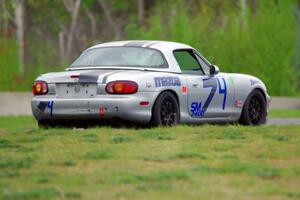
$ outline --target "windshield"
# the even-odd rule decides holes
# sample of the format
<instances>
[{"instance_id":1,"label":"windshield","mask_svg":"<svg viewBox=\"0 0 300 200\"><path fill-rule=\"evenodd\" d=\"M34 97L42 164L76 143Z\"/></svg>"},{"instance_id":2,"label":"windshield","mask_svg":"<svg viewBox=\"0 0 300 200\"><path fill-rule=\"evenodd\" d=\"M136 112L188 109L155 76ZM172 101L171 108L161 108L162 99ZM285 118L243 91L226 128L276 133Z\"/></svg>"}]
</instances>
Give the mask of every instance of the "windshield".
<instances>
[{"instance_id":1,"label":"windshield","mask_svg":"<svg viewBox=\"0 0 300 200\"><path fill-rule=\"evenodd\" d=\"M97 48L88 50L82 53L78 59L70 67L92 67L105 66L130 67L153 68L166 68L167 66L165 59L160 51L154 49L137 47L105 47L101 48Z\"/></svg>"}]
</instances>

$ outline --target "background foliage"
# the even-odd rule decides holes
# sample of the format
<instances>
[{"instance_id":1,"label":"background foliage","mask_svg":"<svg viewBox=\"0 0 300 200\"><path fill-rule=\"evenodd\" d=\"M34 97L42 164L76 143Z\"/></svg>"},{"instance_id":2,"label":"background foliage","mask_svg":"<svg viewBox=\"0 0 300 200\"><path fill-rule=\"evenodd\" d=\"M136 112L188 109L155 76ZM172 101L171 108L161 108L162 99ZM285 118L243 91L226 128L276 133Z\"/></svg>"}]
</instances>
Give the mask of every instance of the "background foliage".
<instances>
[{"instance_id":1,"label":"background foliage","mask_svg":"<svg viewBox=\"0 0 300 200\"><path fill-rule=\"evenodd\" d=\"M23 74L19 74L18 44L12 27L10 35L2 30L0 41L0 90L29 90L36 75L46 72L64 69L83 50L93 44L108 41L126 39L145 39L168 40L190 44L196 48L213 63L217 65L225 72L247 73L261 78L266 84L271 95L299 95L299 73L300 69L299 54L296 39L300 33L295 16L298 1L294 0L260 0L246 1L246 8L241 7L241 0L222 1L218 0L167 0L163 1L151 0L144 0L142 9L139 5L141 0L136 1L132 0L127 1L115 0L110 1L90 0L81 2L70 55L62 55L60 48L65 45L58 40L61 33L66 41L70 33L70 25L72 21L73 12L67 9L64 3L73 3L79 0L47 1L27 0L25 4L26 12L26 69ZM6 17L13 14L14 4L7 0L7 13L12 13L3 17L8 18L9 24L13 27L13 17Z\"/></svg>"}]
</instances>

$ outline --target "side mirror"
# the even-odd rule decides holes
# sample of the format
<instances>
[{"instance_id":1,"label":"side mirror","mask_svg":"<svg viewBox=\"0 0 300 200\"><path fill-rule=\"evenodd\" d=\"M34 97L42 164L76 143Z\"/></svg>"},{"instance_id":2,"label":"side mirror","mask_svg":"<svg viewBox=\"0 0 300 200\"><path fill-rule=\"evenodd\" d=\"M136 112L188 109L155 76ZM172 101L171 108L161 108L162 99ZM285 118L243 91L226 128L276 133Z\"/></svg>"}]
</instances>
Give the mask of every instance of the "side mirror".
<instances>
[{"instance_id":1,"label":"side mirror","mask_svg":"<svg viewBox=\"0 0 300 200\"><path fill-rule=\"evenodd\" d=\"M210 73L211 75L218 74L220 71L219 67L215 65L211 65L210 68Z\"/></svg>"}]
</instances>

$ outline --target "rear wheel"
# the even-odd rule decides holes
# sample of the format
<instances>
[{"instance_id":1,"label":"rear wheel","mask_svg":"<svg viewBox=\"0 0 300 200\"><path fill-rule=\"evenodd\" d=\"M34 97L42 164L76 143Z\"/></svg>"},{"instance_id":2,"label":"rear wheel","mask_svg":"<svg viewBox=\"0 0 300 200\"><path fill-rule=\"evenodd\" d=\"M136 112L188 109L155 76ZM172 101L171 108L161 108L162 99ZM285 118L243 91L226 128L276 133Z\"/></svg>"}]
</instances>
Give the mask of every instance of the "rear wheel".
<instances>
[{"instance_id":1,"label":"rear wheel","mask_svg":"<svg viewBox=\"0 0 300 200\"><path fill-rule=\"evenodd\" d=\"M258 125L265 124L266 122L267 111L265 98L264 97L262 93L258 90L255 90L251 92L246 101L244 105L243 109L239 122L240 123L244 125Z\"/></svg>"},{"instance_id":2,"label":"rear wheel","mask_svg":"<svg viewBox=\"0 0 300 200\"><path fill-rule=\"evenodd\" d=\"M179 112L179 106L176 97L170 92L163 92L163 93L159 95L153 107L152 114L152 125L157 126L174 126L179 123L179 117L180 119Z\"/></svg>"}]
</instances>

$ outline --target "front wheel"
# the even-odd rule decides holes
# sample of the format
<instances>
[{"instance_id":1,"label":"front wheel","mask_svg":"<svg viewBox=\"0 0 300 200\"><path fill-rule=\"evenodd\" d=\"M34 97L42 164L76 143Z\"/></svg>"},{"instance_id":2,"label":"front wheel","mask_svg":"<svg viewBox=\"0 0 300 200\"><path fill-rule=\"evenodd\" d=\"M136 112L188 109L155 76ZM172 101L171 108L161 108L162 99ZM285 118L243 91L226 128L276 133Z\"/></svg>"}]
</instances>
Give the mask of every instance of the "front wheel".
<instances>
[{"instance_id":1,"label":"front wheel","mask_svg":"<svg viewBox=\"0 0 300 200\"><path fill-rule=\"evenodd\" d=\"M264 124L266 123L267 112L267 108L265 99L263 95L260 91L256 90L255 90L251 92L246 101L244 105L242 113L240 118L239 123L245 125L255 125L253 126Z\"/></svg>"},{"instance_id":2,"label":"front wheel","mask_svg":"<svg viewBox=\"0 0 300 200\"><path fill-rule=\"evenodd\" d=\"M152 110L152 125L157 126L174 126L178 124L180 119L179 112L179 106L176 98L173 93L169 92L164 92L158 96Z\"/></svg>"}]
</instances>

